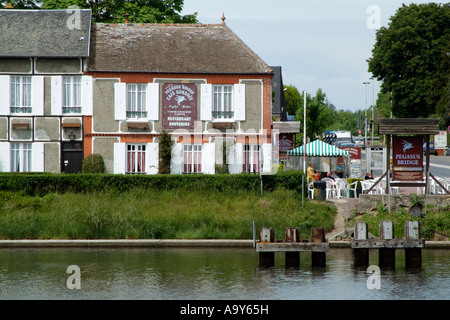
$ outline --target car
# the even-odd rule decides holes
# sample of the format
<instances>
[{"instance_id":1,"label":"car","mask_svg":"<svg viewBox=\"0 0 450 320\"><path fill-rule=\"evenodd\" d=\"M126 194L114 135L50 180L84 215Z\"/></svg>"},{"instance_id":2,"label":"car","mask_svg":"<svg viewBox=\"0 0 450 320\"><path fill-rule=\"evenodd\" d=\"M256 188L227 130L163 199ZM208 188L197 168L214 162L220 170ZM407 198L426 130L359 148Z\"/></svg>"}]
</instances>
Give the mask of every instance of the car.
<instances>
[{"instance_id":1,"label":"car","mask_svg":"<svg viewBox=\"0 0 450 320\"><path fill-rule=\"evenodd\" d=\"M438 154L437 150L435 150L434 146L434 142L429 142L429 153L434 155L437 156ZM426 143L424 143L423 146L423 153L426 154Z\"/></svg>"},{"instance_id":2,"label":"car","mask_svg":"<svg viewBox=\"0 0 450 320\"><path fill-rule=\"evenodd\" d=\"M356 147L356 144L348 142L343 142L345 143L341 143L339 147L340 148Z\"/></svg>"}]
</instances>

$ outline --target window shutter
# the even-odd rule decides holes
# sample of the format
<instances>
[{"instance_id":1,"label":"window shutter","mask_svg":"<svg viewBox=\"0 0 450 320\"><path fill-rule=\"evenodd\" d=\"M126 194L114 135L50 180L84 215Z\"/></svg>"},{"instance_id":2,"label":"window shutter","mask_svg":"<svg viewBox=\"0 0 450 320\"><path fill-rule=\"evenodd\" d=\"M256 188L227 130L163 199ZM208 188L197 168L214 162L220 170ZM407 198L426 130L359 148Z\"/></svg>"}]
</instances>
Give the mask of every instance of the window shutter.
<instances>
[{"instance_id":1,"label":"window shutter","mask_svg":"<svg viewBox=\"0 0 450 320\"><path fill-rule=\"evenodd\" d=\"M52 76L51 79L51 114L54 115L61 115L62 113L62 76Z\"/></svg>"},{"instance_id":2,"label":"window shutter","mask_svg":"<svg viewBox=\"0 0 450 320\"><path fill-rule=\"evenodd\" d=\"M9 115L10 113L10 101L11 95L10 91L11 87L10 82L10 76L6 75L0 75L0 115Z\"/></svg>"},{"instance_id":3,"label":"window shutter","mask_svg":"<svg viewBox=\"0 0 450 320\"><path fill-rule=\"evenodd\" d=\"M157 174L159 170L159 144L157 143L148 143L146 147L146 170L147 174Z\"/></svg>"},{"instance_id":4,"label":"window shutter","mask_svg":"<svg viewBox=\"0 0 450 320\"><path fill-rule=\"evenodd\" d=\"M242 173L243 169L243 155L244 145L241 143L236 143L235 145L230 148L230 151L228 161L228 165L229 173L234 174Z\"/></svg>"},{"instance_id":5,"label":"window shutter","mask_svg":"<svg viewBox=\"0 0 450 320\"><path fill-rule=\"evenodd\" d=\"M159 119L159 84L157 83L148 83L146 95L146 99L147 109L148 115L147 116L149 121L158 121Z\"/></svg>"},{"instance_id":6,"label":"window shutter","mask_svg":"<svg viewBox=\"0 0 450 320\"><path fill-rule=\"evenodd\" d=\"M212 121L212 85L210 84L201 84L201 105L200 120L203 121Z\"/></svg>"},{"instance_id":7,"label":"window shutter","mask_svg":"<svg viewBox=\"0 0 450 320\"><path fill-rule=\"evenodd\" d=\"M171 174L180 174L182 173L183 159L183 144L181 143L174 143L172 148L171 159L170 170L171 168Z\"/></svg>"},{"instance_id":8,"label":"window shutter","mask_svg":"<svg viewBox=\"0 0 450 320\"><path fill-rule=\"evenodd\" d=\"M31 91L31 98L32 114L40 116L44 115L44 77L42 76L33 76L32 78Z\"/></svg>"},{"instance_id":9,"label":"window shutter","mask_svg":"<svg viewBox=\"0 0 450 320\"><path fill-rule=\"evenodd\" d=\"M115 83L114 86L114 95L115 107L114 105L115 111L115 120L126 120L126 83Z\"/></svg>"},{"instance_id":10,"label":"window shutter","mask_svg":"<svg viewBox=\"0 0 450 320\"><path fill-rule=\"evenodd\" d=\"M272 145L269 143L265 143L267 144L262 144L262 162L263 160L262 166L263 166L262 170L262 174L271 174L272 170Z\"/></svg>"},{"instance_id":11,"label":"window shutter","mask_svg":"<svg viewBox=\"0 0 450 320\"><path fill-rule=\"evenodd\" d=\"M115 143L114 146L114 174L125 174L126 162L126 144L124 143Z\"/></svg>"},{"instance_id":12,"label":"window shutter","mask_svg":"<svg viewBox=\"0 0 450 320\"><path fill-rule=\"evenodd\" d=\"M215 174L215 143L204 143L203 146L202 158L203 162L202 164L203 166L203 173L208 174Z\"/></svg>"},{"instance_id":13,"label":"window shutter","mask_svg":"<svg viewBox=\"0 0 450 320\"><path fill-rule=\"evenodd\" d=\"M0 162L0 172L10 172L11 168L10 157L11 153L10 148L10 143L8 142L0 142L0 155L1 153Z\"/></svg>"},{"instance_id":14,"label":"window shutter","mask_svg":"<svg viewBox=\"0 0 450 320\"><path fill-rule=\"evenodd\" d=\"M31 171L36 172L43 172L45 171L44 166L44 143L38 143L34 142L36 143L32 143L32 166Z\"/></svg>"},{"instance_id":15,"label":"window shutter","mask_svg":"<svg viewBox=\"0 0 450 320\"><path fill-rule=\"evenodd\" d=\"M234 103L234 120L237 121L245 121L245 85L243 84L235 84L234 87L233 97Z\"/></svg>"},{"instance_id":16,"label":"window shutter","mask_svg":"<svg viewBox=\"0 0 450 320\"><path fill-rule=\"evenodd\" d=\"M81 81L81 96L82 114L85 115L89 116L93 115L93 80L92 76L82 76Z\"/></svg>"}]
</instances>

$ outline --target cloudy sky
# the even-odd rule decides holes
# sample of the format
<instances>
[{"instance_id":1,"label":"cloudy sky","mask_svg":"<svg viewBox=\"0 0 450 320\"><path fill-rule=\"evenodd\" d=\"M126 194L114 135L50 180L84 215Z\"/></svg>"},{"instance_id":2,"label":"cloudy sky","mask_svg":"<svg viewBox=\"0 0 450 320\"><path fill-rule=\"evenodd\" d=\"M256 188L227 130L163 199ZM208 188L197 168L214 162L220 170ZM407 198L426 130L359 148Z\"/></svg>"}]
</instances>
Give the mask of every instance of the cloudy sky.
<instances>
[{"instance_id":1,"label":"cloudy sky","mask_svg":"<svg viewBox=\"0 0 450 320\"><path fill-rule=\"evenodd\" d=\"M184 0L183 14L198 12L198 20L202 23L221 23L221 15L225 14L227 25L257 54L269 65L282 67L284 85L294 85L300 91L305 91L313 96L319 87L325 92L329 101L338 109L355 111L359 109L364 110L366 105L371 105L379 90L380 82L370 80L371 75L367 70L367 62L374 44L376 28L388 25L389 19L403 3L427 3L432 1L364 0L276 0ZM372 82L364 86L363 82Z\"/></svg>"}]
</instances>

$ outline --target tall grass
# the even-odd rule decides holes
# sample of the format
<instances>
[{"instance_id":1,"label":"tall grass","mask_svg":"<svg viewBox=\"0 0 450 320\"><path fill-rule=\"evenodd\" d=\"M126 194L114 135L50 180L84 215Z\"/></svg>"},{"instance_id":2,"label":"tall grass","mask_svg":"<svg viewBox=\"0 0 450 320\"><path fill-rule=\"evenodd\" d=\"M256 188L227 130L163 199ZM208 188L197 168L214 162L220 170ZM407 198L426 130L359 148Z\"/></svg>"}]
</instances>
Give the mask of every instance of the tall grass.
<instances>
[{"instance_id":1,"label":"tall grass","mask_svg":"<svg viewBox=\"0 0 450 320\"><path fill-rule=\"evenodd\" d=\"M276 239L284 239L285 227L299 227L301 238L310 238L310 227L324 227L326 231L332 229L336 210L334 206L312 201L305 201L305 208L301 208L301 196L296 191L280 189L264 193L264 197L241 190L233 192L201 192L182 190L166 190L135 189L119 193L111 192L76 193L50 193L42 197L30 196L23 193L0 191L0 239L252 239L252 221L258 227L274 227Z\"/></svg>"}]
</instances>

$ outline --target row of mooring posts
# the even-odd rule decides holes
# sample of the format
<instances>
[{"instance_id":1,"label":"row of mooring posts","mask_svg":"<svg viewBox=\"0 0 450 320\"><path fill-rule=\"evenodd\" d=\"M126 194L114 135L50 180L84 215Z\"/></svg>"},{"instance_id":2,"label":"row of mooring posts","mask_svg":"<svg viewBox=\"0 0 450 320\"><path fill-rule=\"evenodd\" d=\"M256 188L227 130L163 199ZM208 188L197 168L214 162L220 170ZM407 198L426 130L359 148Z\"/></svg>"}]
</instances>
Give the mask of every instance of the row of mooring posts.
<instances>
[{"instance_id":1,"label":"row of mooring posts","mask_svg":"<svg viewBox=\"0 0 450 320\"><path fill-rule=\"evenodd\" d=\"M422 249L425 245L425 240L420 238L420 229L418 221L407 221L405 224L405 238L395 238L394 225L393 221L381 221L379 225L379 238L369 238L368 226L366 222L356 222L354 229L354 236L351 240L351 248L353 249L354 263L354 267L365 267L369 265L369 249L378 249L379 253L379 268L395 268L395 253L396 249L404 249L405 253L405 264L406 268L420 268L422 261Z\"/></svg>"},{"instance_id":2,"label":"row of mooring posts","mask_svg":"<svg viewBox=\"0 0 450 320\"><path fill-rule=\"evenodd\" d=\"M324 228L311 228L311 240L299 240L299 228L286 228L284 241L275 241L274 232L273 228L265 227L260 229L260 240L256 244L256 251L259 252L259 261L261 267L272 267L275 263L275 252L285 252L285 267L290 268L298 268L300 264L300 252L311 252L311 261L312 267L326 267L326 254L329 250L329 243L326 241Z\"/></svg>"},{"instance_id":3,"label":"row of mooring posts","mask_svg":"<svg viewBox=\"0 0 450 320\"><path fill-rule=\"evenodd\" d=\"M395 238L394 225L393 221L381 221L379 225L379 238L369 236L368 226L366 222L357 222L354 227L354 236L350 241L353 251L354 267L365 267L369 266L369 249L377 249L379 252L379 268L395 268L395 251L398 249L404 249L405 253L405 264L406 268L420 268L422 261L422 250L425 246L425 240L420 238L420 227L418 221L407 221L405 224L405 237L401 238ZM260 237L259 241L255 243L256 250L259 254L260 267L272 267L275 263L275 252L285 252L285 267L291 267L298 268L300 264L300 252L311 252L311 261L312 267L326 267L326 253L329 252L330 245L325 238L325 233L324 228L311 228L311 240L299 240L299 228L286 228L284 241L275 241L274 232L273 228L267 227L259 229Z\"/></svg>"}]
</instances>

